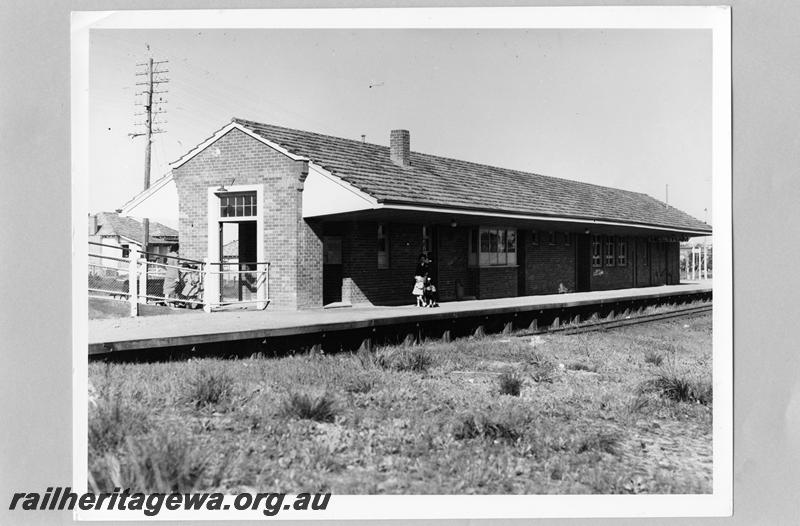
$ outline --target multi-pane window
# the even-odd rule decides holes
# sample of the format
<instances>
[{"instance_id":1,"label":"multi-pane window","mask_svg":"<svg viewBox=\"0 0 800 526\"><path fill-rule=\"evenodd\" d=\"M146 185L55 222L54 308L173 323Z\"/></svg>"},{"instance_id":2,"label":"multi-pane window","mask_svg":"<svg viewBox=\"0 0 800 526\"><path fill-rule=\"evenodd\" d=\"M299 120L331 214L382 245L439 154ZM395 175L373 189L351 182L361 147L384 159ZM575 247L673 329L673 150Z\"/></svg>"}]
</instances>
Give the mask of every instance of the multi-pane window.
<instances>
[{"instance_id":1,"label":"multi-pane window","mask_svg":"<svg viewBox=\"0 0 800 526\"><path fill-rule=\"evenodd\" d=\"M379 224L377 228L377 267L380 269L385 269L389 268L389 245L387 228L385 224Z\"/></svg>"},{"instance_id":2,"label":"multi-pane window","mask_svg":"<svg viewBox=\"0 0 800 526\"><path fill-rule=\"evenodd\" d=\"M592 267L602 267L602 249L600 236L596 235L592 235L591 247L592 253L591 259Z\"/></svg>"},{"instance_id":3,"label":"multi-pane window","mask_svg":"<svg viewBox=\"0 0 800 526\"><path fill-rule=\"evenodd\" d=\"M130 254L130 246L127 244L122 244L121 246L122 258L128 258Z\"/></svg>"},{"instance_id":4,"label":"multi-pane window","mask_svg":"<svg viewBox=\"0 0 800 526\"><path fill-rule=\"evenodd\" d=\"M609 267L615 265L615 252L616 254L614 238L613 236L607 236L605 239L605 250L604 254L605 258L605 266Z\"/></svg>"},{"instance_id":5,"label":"multi-pane window","mask_svg":"<svg viewBox=\"0 0 800 526\"><path fill-rule=\"evenodd\" d=\"M563 233L564 245L566 246L570 246L571 242L571 240L570 233L566 232Z\"/></svg>"},{"instance_id":6,"label":"multi-pane window","mask_svg":"<svg viewBox=\"0 0 800 526\"><path fill-rule=\"evenodd\" d=\"M617 266L627 266L627 242L624 238L619 238L617 244Z\"/></svg>"},{"instance_id":7,"label":"multi-pane window","mask_svg":"<svg viewBox=\"0 0 800 526\"><path fill-rule=\"evenodd\" d=\"M236 193L231 192L220 195L220 217L252 217L257 215L256 192Z\"/></svg>"},{"instance_id":8,"label":"multi-pane window","mask_svg":"<svg viewBox=\"0 0 800 526\"><path fill-rule=\"evenodd\" d=\"M532 231L531 233L532 245L539 245L539 239L538 232L536 231Z\"/></svg>"},{"instance_id":9,"label":"multi-pane window","mask_svg":"<svg viewBox=\"0 0 800 526\"><path fill-rule=\"evenodd\" d=\"M481 228L478 235L479 239L477 244L479 249L478 258L478 264L481 266L491 266L516 265L517 240L516 239L517 234L516 229L492 228ZM472 242L473 248L476 243Z\"/></svg>"},{"instance_id":10,"label":"multi-pane window","mask_svg":"<svg viewBox=\"0 0 800 526\"><path fill-rule=\"evenodd\" d=\"M556 243L556 233L553 231L551 231L547 233L547 243L550 245L555 245Z\"/></svg>"}]
</instances>

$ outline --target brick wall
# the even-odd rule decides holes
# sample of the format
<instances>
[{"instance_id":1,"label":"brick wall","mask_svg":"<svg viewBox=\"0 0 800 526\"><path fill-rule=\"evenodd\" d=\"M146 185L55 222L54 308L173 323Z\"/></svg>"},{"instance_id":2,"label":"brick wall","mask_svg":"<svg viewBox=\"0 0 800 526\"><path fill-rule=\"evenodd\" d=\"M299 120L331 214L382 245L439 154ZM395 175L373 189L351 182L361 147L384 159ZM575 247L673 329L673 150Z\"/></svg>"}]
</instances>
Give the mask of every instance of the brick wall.
<instances>
[{"instance_id":1,"label":"brick wall","mask_svg":"<svg viewBox=\"0 0 800 526\"><path fill-rule=\"evenodd\" d=\"M569 245L565 243L564 235L560 233L556 234L556 244L550 245L540 232L537 246L532 243L532 236L526 230L520 240L525 245L519 248L526 251L524 255L525 267L525 294L529 295L558 293L561 285L570 291L574 291L576 287L575 279L576 275L576 240L574 235L569 236Z\"/></svg>"},{"instance_id":2,"label":"brick wall","mask_svg":"<svg viewBox=\"0 0 800 526\"><path fill-rule=\"evenodd\" d=\"M377 262L377 222L350 222L337 227L328 227L342 232L342 300L353 304L368 303L379 305L408 304L413 303L414 299L411 293L414 283L414 273L422 247L422 224L387 223L389 247L389 268L379 270ZM438 226L435 231L438 241L434 256L437 276L435 278L441 301L455 300L457 282L462 284L465 296L474 294L467 262L468 239L469 229Z\"/></svg>"},{"instance_id":3,"label":"brick wall","mask_svg":"<svg viewBox=\"0 0 800 526\"><path fill-rule=\"evenodd\" d=\"M592 269L591 280L591 290L606 290L628 288L634 287L633 263L630 260L626 266L620 266L596 268Z\"/></svg>"},{"instance_id":4,"label":"brick wall","mask_svg":"<svg viewBox=\"0 0 800 526\"><path fill-rule=\"evenodd\" d=\"M208 251L208 187L217 187L223 182L228 185L264 184L262 202L257 203L263 218L264 258L270 262L270 308L289 309L322 306L322 245L319 228L302 220L302 191L308 165L302 161L294 161L235 128L216 141L213 146L203 151L173 172L179 199L179 235L182 256L197 259L206 259ZM220 153L215 157L211 153L218 148Z\"/></svg>"},{"instance_id":5,"label":"brick wall","mask_svg":"<svg viewBox=\"0 0 800 526\"><path fill-rule=\"evenodd\" d=\"M322 224L317 222L306 222L302 217L302 206L298 206L298 229L299 241L296 265L297 275L296 287L297 291L297 309L322 307L323 267Z\"/></svg>"},{"instance_id":6,"label":"brick wall","mask_svg":"<svg viewBox=\"0 0 800 526\"><path fill-rule=\"evenodd\" d=\"M377 258L377 222L353 222L343 225L342 260L342 300L353 304L368 303L379 305L410 304L415 300L411 294L414 283L414 274L421 248L421 225L387 223L387 229L389 244L389 268L379 269Z\"/></svg>"},{"instance_id":7,"label":"brick wall","mask_svg":"<svg viewBox=\"0 0 800 526\"><path fill-rule=\"evenodd\" d=\"M501 267L484 267L477 269L479 286L477 295L478 299L487 299L509 297L513 297L517 296L517 284L518 272L517 267Z\"/></svg>"}]
</instances>

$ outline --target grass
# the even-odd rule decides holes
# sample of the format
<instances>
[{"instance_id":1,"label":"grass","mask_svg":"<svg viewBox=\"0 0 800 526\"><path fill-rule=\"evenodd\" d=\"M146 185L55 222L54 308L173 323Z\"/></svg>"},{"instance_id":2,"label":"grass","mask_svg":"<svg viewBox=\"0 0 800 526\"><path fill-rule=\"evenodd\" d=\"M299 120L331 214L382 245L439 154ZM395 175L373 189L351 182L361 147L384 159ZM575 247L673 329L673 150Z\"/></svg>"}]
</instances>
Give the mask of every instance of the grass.
<instances>
[{"instance_id":1,"label":"grass","mask_svg":"<svg viewBox=\"0 0 800 526\"><path fill-rule=\"evenodd\" d=\"M685 372L678 371L671 367L667 367L658 372L651 378L641 383L638 388L639 394L650 393L655 393L661 398L676 402L693 403L708 405L712 402L713 390L710 379L702 379L694 378Z\"/></svg>"},{"instance_id":2,"label":"grass","mask_svg":"<svg viewBox=\"0 0 800 526\"><path fill-rule=\"evenodd\" d=\"M657 366L661 366L664 360L664 356L657 352L652 350L648 350L645 354L644 359L645 363L651 364Z\"/></svg>"},{"instance_id":3,"label":"grass","mask_svg":"<svg viewBox=\"0 0 800 526\"><path fill-rule=\"evenodd\" d=\"M582 436L576 441L576 451L579 453L590 451L604 452L615 456L618 452L621 440L620 434L615 432L598 432Z\"/></svg>"},{"instance_id":4,"label":"grass","mask_svg":"<svg viewBox=\"0 0 800 526\"><path fill-rule=\"evenodd\" d=\"M587 364L583 362L572 362L566 366L566 369L574 371L579 371L590 372L594 373L598 371L598 366L594 365Z\"/></svg>"},{"instance_id":5,"label":"grass","mask_svg":"<svg viewBox=\"0 0 800 526\"><path fill-rule=\"evenodd\" d=\"M399 371L407 371L419 373L426 373L431 366L433 361L429 353L423 348L417 348L400 347L398 348L385 348L378 351L378 363L384 368Z\"/></svg>"},{"instance_id":6,"label":"grass","mask_svg":"<svg viewBox=\"0 0 800 526\"><path fill-rule=\"evenodd\" d=\"M283 402L282 409L282 414L287 417L310 420L320 422L333 422L336 416L335 403L332 397L325 393L318 395L313 395L306 393L291 393L287 399Z\"/></svg>"},{"instance_id":7,"label":"grass","mask_svg":"<svg viewBox=\"0 0 800 526\"><path fill-rule=\"evenodd\" d=\"M455 423L453 431L453 437L457 440L473 439L478 438L493 440L503 440L512 442L518 440L522 435L522 431L517 428L518 423L511 419L499 418L490 414L479 414L467 414Z\"/></svg>"},{"instance_id":8,"label":"grass","mask_svg":"<svg viewBox=\"0 0 800 526\"><path fill-rule=\"evenodd\" d=\"M210 453L202 451L186 433L178 429L162 429L139 438L126 441L122 450L116 453L106 453L103 457L94 458L90 464L89 482L92 490L98 492L110 487L136 488L146 493L196 492L203 488L218 488L225 473L230 467L230 455L215 464Z\"/></svg>"},{"instance_id":9,"label":"grass","mask_svg":"<svg viewBox=\"0 0 800 526\"><path fill-rule=\"evenodd\" d=\"M556 375L556 364L550 356L538 350L535 350L530 352L526 362L526 368L532 381L539 383L552 383Z\"/></svg>"},{"instance_id":10,"label":"grass","mask_svg":"<svg viewBox=\"0 0 800 526\"><path fill-rule=\"evenodd\" d=\"M535 339L494 336L330 355L297 355L280 358L233 360L206 359L166 363L90 364L89 451L90 486L98 492L128 486L150 491L191 490L317 492L328 491L341 494L475 494L710 493L711 489L711 320L709 315L593 333L545 335ZM646 361L648 350L664 357L660 365Z\"/></svg>"},{"instance_id":11,"label":"grass","mask_svg":"<svg viewBox=\"0 0 800 526\"><path fill-rule=\"evenodd\" d=\"M197 407L201 407L209 405L216 405L228 399L234 387L234 382L232 377L224 370L217 370L201 368L197 370L188 383L186 395L187 399Z\"/></svg>"}]
</instances>

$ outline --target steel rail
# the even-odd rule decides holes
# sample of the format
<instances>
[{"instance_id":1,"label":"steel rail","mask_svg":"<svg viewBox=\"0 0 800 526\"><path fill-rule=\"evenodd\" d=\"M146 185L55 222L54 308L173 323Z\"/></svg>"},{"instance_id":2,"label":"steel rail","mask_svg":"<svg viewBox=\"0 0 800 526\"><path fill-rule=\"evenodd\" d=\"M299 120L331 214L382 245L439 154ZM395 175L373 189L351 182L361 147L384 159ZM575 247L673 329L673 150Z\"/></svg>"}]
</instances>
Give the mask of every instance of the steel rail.
<instances>
[{"instance_id":1,"label":"steel rail","mask_svg":"<svg viewBox=\"0 0 800 526\"><path fill-rule=\"evenodd\" d=\"M519 337L559 332L567 334L575 334L639 324L652 322L667 319L704 313L712 311L713 305L710 304L692 307L681 308L664 312L634 316L609 320L588 321L579 325L563 325L556 327L544 327L534 331L528 331L515 335Z\"/></svg>"}]
</instances>

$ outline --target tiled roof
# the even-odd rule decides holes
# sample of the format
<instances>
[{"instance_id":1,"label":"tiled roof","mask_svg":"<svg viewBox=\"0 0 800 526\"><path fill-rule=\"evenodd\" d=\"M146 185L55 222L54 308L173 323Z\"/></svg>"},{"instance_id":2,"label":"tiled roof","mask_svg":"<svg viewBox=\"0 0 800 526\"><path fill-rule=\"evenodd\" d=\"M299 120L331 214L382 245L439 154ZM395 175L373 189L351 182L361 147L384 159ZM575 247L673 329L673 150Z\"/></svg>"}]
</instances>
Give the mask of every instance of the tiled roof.
<instances>
[{"instance_id":1,"label":"tiled roof","mask_svg":"<svg viewBox=\"0 0 800 526\"><path fill-rule=\"evenodd\" d=\"M143 225L140 221L128 216L121 216L117 213L113 212L99 212L97 215L97 225L99 229L97 233L103 235L117 235L134 241L142 245L144 236ZM167 226L151 220L149 227L150 243L172 243L177 242L178 235L177 231ZM91 223L91 216L89 219Z\"/></svg>"},{"instance_id":2,"label":"tiled roof","mask_svg":"<svg viewBox=\"0 0 800 526\"><path fill-rule=\"evenodd\" d=\"M710 226L683 212L645 194L514 170L490 166L415 152L411 152L410 167L402 168L390 161L389 147L239 119L233 121L293 153L307 158L381 202L420 205L444 208L461 208L486 211L614 221L697 231L712 231Z\"/></svg>"}]
</instances>

